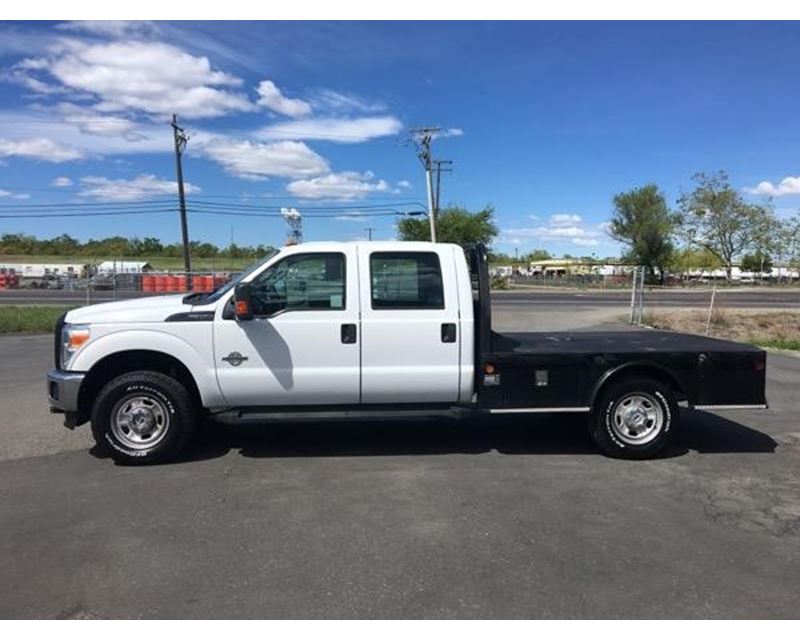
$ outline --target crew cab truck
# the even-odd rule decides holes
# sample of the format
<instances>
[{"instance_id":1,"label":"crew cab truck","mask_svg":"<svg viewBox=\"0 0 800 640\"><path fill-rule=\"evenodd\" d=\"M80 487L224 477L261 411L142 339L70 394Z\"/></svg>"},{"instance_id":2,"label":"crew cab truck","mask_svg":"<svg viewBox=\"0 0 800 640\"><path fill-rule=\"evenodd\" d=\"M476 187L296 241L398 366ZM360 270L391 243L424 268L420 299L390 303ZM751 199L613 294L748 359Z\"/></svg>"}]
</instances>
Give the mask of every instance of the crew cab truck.
<instances>
[{"instance_id":1,"label":"crew cab truck","mask_svg":"<svg viewBox=\"0 0 800 640\"><path fill-rule=\"evenodd\" d=\"M426 415L585 413L591 435L603 453L622 458L648 458L658 453L674 434L679 418L679 402L698 409L765 408L765 352L749 345L662 331L494 333L492 327L486 248L419 242L303 243L276 251L213 293L159 296L94 305L67 312L55 329L55 368L46 376L51 410L64 414L65 426L72 428L90 420L96 443L117 460L135 463L166 460L180 452L198 419L222 413L229 419L277 420Z\"/></svg>"}]
</instances>

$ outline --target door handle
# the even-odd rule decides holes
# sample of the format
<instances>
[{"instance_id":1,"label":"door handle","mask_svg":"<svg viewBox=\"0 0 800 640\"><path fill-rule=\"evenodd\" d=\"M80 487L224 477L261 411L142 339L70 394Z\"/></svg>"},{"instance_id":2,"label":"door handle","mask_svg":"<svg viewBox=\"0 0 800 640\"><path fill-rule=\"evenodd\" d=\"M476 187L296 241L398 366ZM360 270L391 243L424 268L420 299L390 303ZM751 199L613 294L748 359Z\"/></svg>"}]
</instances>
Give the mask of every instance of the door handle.
<instances>
[{"instance_id":1,"label":"door handle","mask_svg":"<svg viewBox=\"0 0 800 640\"><path fill-rule=\"evenodd\" d=\"M344 344L352 344L356 343L357 337L357 330L355 324L341 324L341 342Z\"/></svg>"},{"instance_id":2,"label":"door handle","mask_svg":"<svg viewBox=\"0 0 800 640\"><path fill-rule=\"evenodd\" d=\"M456 323L443 323L441 326L441 341L444 343L452 343L456 342L456 338L457 334L456 329Z\"/></svg>"}]
</instances>

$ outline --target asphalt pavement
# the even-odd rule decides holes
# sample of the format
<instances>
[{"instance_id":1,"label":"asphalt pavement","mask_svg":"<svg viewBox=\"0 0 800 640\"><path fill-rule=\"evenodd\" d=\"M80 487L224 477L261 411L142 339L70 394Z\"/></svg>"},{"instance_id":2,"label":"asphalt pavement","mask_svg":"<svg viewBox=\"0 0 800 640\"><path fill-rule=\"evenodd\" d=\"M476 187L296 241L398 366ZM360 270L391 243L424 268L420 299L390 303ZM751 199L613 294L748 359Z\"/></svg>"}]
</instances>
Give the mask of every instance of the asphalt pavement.
<instances>
[{"instance_id":1,"label":"asphalt pavement","mask_svg":"<svg viewBox=\"0 0 800 640\"><path fill-rule=\"evenodd\" d=\"M770 353L768 360L769 411L716 414L686 411L676 444L658 460L636 462L607 459L596 453L578 417L548 416L454 422L426 420L277 425L205 425L179 462L146 468L119 467L93 449L86 426L69 433L46 410L43 376L53 358L50 336L0 337L0 492L0 618L278 617L301 618L560 617L663 618L684 617L795 618L800 607L800 425L796 419L800 393L800 359ZM565 322L569 309L540 314L540 326ZM515 325L517 315L498 312L498 327Z\"/></svg>"}]
</instances>

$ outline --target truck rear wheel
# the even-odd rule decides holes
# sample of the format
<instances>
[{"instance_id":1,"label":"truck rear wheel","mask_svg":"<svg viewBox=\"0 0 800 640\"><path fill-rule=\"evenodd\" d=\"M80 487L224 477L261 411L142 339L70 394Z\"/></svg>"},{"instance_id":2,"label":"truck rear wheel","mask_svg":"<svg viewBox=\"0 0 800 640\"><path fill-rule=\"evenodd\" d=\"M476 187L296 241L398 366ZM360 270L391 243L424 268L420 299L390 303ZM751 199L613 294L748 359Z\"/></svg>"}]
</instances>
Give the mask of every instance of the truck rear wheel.
<instances>
[{"instance_id":1,"label":"truck rear wheel","mask_svg":"<svg viewBox=\"0 0 800 640\"><path fill-rule=\"evenodd\" d=\"M633 459L644 459L654 457L669 443L674 433L679 417L678 409L673 393L665 386L649 378L625 379L612 384L602 392L591 417L590 430L593 440L604 453L613 457Z\"/></svg>"},{"instance_id":2,"label":"truck rear wheel","mask_svg":"<svg viewBox=\"0 0 800 640\"><path fill-rule=\"evenodd\" d=\"M93 435L97 445L117 461L132 464L145 464L165 461L176 455L184 446L193 428L196 414L192 397L180 382L164 374L152 371L137 371L124 374L111 380L99 393L92 408L91 421Z\"/></svg>"}]
</instances>

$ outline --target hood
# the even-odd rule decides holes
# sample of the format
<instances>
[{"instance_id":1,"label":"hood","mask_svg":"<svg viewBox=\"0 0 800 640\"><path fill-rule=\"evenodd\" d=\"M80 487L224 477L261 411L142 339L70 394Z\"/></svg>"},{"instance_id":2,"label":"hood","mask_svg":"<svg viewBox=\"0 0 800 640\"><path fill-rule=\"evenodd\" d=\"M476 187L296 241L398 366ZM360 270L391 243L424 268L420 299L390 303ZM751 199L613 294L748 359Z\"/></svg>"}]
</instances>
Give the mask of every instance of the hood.
<instances>
[{"instance_id":1,"label":"hood","mask_svg":"<svg viewBox=\"0 0 800 640\"><path fill-rule=\"evenodd\" d=\"M162 322L172 314L191 311L192 305L181 302L186 293L174 295L156 296L98 304L88 306L69 311L65 319L68 323L88 324L94 323L151 322Z\"/></svg>"}]
</instances>

